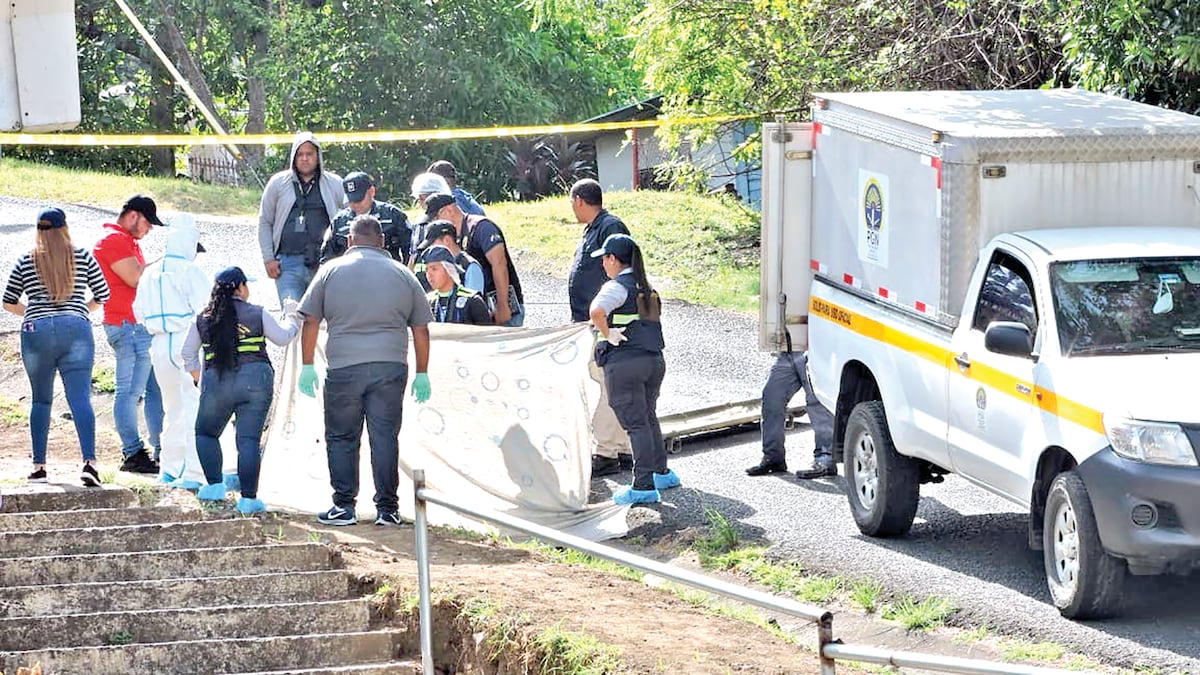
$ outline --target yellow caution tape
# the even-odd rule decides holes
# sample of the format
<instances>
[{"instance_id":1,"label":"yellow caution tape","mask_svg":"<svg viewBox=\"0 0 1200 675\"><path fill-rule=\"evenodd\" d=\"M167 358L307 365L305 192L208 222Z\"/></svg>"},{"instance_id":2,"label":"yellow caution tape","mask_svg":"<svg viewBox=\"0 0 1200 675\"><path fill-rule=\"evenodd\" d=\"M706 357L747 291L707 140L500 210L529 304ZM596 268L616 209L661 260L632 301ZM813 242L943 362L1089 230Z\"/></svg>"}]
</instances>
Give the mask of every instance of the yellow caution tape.
<instances>
[{"instance_id":1,"label":"yellow caution tape","mask_svg":"<svg viewBox=\"0 0 1200 675\"><path fill-rule=\"evenodd\" d=\"M749 119L758 115L740 115L593 123L475 128L337 132L315 132L320 143L348 144L353 143L399 142L499 138L585 133L589 132L721 123ZM211 135L167 134L72 134L50 133L0 133L0 145L79 146L184 146L237 144L242 145L269 145L290 144L295 136L291 133Z\"/></svg>"}]
</instances>

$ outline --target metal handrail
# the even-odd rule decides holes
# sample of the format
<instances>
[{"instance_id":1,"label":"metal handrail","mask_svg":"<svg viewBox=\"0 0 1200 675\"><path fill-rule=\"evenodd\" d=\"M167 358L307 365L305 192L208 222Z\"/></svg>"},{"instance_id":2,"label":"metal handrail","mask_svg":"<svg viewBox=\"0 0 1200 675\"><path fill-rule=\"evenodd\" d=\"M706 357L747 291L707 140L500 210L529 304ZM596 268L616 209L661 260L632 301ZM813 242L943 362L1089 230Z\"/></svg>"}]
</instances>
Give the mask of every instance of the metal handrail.
<instances>
[{"instance_id":1,"label":"metal handrail","mask_svg":"<svg viewBox=\"0 0 1200 675\"><path fill-rule=\"evenodd\" d=\"M1072 671L911 652L889 651L871 647L844 644L833 638L832 612L760 591L747 588L590 541L502 513L476 508L456 502L448 496L426 488L424 470L413 470L415 510L414 527L418 577L419 622L423 672L434 673L432 642L431 590L429 564L427 503L431 503L482 521L520 532L606 560L719 595L800 618L817 625L821 675L835 675L835 659L919 668L954 673L1012 675L1078 675Z\"/></svg>"}]
</instances>

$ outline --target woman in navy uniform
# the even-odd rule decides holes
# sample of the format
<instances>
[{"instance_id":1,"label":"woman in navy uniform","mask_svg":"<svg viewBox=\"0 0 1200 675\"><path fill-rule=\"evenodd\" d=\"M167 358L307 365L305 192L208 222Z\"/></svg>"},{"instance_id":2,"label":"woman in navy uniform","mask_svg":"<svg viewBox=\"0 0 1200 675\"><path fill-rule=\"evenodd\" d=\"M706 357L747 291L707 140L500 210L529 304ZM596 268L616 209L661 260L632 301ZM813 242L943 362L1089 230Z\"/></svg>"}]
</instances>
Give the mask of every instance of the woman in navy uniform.
<instances>
[{"instance_id":1,"label":"woman in navy uniform","mask_svg":"<svg viewBox=\"0 0 1200 675\"><path fill-rule=\"evenodd\" d=\"M680 480L667 466L667 455L656 411L657 402L666 368L662 352L664 344L660 319L661 304L658 295L649 284L640 249L630 236L623 234L612 234L591 256L600 258L609 281L602 285L589 307L589 316L599 335L596 347L596 362L603 370L610 404L619 422L629 436L634 460L632 486L616 492L612 500L619 504L652 503L660 501L660 490L680 486Z\"/></svg>"},{"instance_id":2,"label":"woman in navy uniform","mask_svg":"<svg viewBox=\"0 0 1200 675\"><path fill-rule=\"evenodd\" d=\"M223 501L227 490L222 478L222 451L219 438L231 417L235 418L238 473L241 495L235 508L243 514L264 511L266 506L257 497L261 452L261 437L273 397L274 371L267 352L266 340L285 346L299 334L295 299L284 300L284 318L281 323L260 306L248 303L248 279L239 267L229 267L217 275L208 306L197 315L183 347L185 366L201 388L199 408L195 426L197 451L208 485L200 488L197 497L205 501ZM203 355L203 380L201 374L200 351Z\"/></svg>"}]
</instances>

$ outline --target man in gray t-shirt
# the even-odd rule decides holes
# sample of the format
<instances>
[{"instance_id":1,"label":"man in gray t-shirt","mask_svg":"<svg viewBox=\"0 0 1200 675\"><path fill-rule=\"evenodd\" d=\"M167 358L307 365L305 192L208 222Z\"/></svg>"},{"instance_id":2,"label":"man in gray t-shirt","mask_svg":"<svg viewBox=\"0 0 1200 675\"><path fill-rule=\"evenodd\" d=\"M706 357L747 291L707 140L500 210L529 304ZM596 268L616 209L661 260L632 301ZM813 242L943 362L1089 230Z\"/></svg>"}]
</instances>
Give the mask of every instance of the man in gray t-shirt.
<instances>
[{"instance_id":1,"label":"man in gray t-shirt","mask_svg":"<svg viewBox=\"0 0 1200 675\"><path fill-rule=\"evenodd\" d=\"M398 440L407 375L408 336L411 330L416 369L412 390L417 403L426 401L431 393L427 372L430 337L428 327L433 318L421 286L412 272L383 250L384 238L379 221L370 215L360 215L350 223L347 253L321 267L299 304L299 311L304 317L301 346L303 364L299 384L300 392L312 397L317 379L313 364L320 323L326 321L328 370L323 387L325 435L334 507L316 516L319 522L329 525L355 525L355 507L358 490L360 440L365 419L369 440L375 489L376 525L401 525L398 513Z\"/></svg>"}]
</instances>

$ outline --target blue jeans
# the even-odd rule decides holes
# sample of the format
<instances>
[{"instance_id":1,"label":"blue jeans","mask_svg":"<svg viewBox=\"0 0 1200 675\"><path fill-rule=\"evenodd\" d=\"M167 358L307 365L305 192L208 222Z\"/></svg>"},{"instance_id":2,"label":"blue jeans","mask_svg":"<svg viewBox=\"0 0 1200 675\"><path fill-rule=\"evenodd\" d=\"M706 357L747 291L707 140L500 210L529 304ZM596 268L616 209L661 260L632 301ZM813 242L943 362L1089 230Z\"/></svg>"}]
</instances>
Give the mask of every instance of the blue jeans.
<instances>
[{"instance_id":1,"label":"blue jeans","mask_svg":"<svg viewBox=\"0 0 1200 675\"><path fill-rule=\"evenodd\" d=\"M199 405L195 426L197 452L207 483L214 484L222 482L223 456L219 438L231 418L235 418L236 445L241 496L248 498L256 498L261 462L261 438L273 397L274 371L270 363L259 361L242 364L224 374L211 367L205 368L203 372Z\"/></svg>"},{"instance_id":2,"label":"blue jeans","mask_svg":"<svg viewBox=\"0 0 1200 675\"><path fill-rule=\"evenodd\" d=\"M34 464L45 464L48 434L50 424L54 374L59 373L78 436L82 456L85 461L95 459L95 418L90 399L91 378L94 359L94 341L90 321L80 316L69 313L23 322L20 337L21 358L31 385L30 429Z\"/></svg>"},{"instance_id":3,"label":"blue jeans","mask_svg":"<svg viewBox=\"0 0 1200 675\"><path fill-rule=\"evenodd\" d=\"M164 416L160 389L154 376L150 354L151 336L142 325L124 322L119 326L104 324L103 329L116 357L115 375L116 387L113 406L114 423L122 444L122 454L127 458L143 450L144 446L139 431L137 412L139 400L144 398L143 412L150 442L157 457Z\"/></svg>"},{"instance_id":4,"label":"blue jeans","mask_svg":"<svg viewBox=\"0 0 1200 675\"><path fill-rule=\"evenodd\" d=\"M298 301L302 298L313 278L315 269L305 265L305 256L301 254L281 254L277 256L280 266L280 276L275 280L278 296L282 306L283 298L290 297Z\"/></svg>"},{"instance_id":5,"label":"blue jeans","mask_svg":"<svg viewBox=\"0 0 1200 675\"><path fill-rule=\"evenodd\" d=\"M327 374L324 386L324 411L327 454L334 506L354 510L359 487L359 456L364 420L367 426L375 491L374 501L378 511L393 513L398 510L398 485L399 481L398 444L407 374L407 364L395 362L371 362L330 370Z\"/></svg>"},{"instance_id":6,"label":"blue jeans","mask_svg":"<svg viewBox=\"0 0 1200 675\"><path fill-rule=\"evenodd\" d=\"M806 355L801 352L781 352L774 363L762 392L762 413L761 428L763 452L763 461L772 463L785 462L785 425L788 401L803 388L806 396L806 409L814 434L815 445L813 456L816 462L832 462L833 416L814 396L806 371L807 365Z\"/></svg>"}]
</instances>

